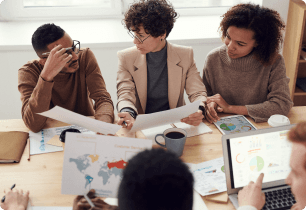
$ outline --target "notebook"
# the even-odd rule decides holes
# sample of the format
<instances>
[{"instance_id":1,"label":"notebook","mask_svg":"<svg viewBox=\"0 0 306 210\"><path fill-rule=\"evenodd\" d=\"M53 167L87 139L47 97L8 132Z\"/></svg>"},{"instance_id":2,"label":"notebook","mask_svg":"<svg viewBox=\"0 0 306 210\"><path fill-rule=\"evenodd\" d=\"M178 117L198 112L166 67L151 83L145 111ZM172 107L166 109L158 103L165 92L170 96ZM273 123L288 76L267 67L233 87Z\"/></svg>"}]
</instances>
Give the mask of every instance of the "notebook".
<instances>
[{"instance_id":1,"label":"notebook","mask_svg":"<svg viewBox=\"0 0 306 210\"><path fill-rule=\"evenodd\" d=\"M25 132L18 132L13 131L11 132L0 132L0 163L5 163L20 162L20 160L24 151L27 141L29 134Z\"/></svg>"},{"instance_id":2,"label":"notebook","mask_svg":"<svg viewBox=\"0 0 306 210\"><path fill-rule=\"evenodd\" d=\"M256 130L243 133L231 134L222 136L223 153L227 188L227 192L231 201L237 210L238 206L238 191L248 184L251 180L255 182L260 174L264 172L264 176L262 188L266 195L266 203L263 209L289 209L295 202L293 197L293 202L286 202L283 206L274 203L274 200L271 205L267 198L270 195L284 194L286 198L292 196L289 186L285 184L285 180L291 170L289 165L291 152L291 144L287 139L287 132L295 125L287 125L278 127ZM281 198L277 200L282 202L286 199ZM275 191L284 191L279 193ZM288 207L284 206L288 203Z\"/></svg>"}]
</instances>

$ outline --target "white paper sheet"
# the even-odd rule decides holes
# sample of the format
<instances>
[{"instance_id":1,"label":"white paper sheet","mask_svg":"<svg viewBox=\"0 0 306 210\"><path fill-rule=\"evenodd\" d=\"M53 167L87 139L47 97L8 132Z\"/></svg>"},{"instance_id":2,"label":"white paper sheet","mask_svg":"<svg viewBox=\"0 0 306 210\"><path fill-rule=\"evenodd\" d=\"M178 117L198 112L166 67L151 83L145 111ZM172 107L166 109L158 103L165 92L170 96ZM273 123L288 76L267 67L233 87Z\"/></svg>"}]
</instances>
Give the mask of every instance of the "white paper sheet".
<instances>
[{"instance_id":1,"label":"white paper sheet","mask_svg":"<svg viewBox=\"0 0 306 210\"><path fill-rule=\"evenodd\" d=\"M29 131L29 135L30 139L43 140L44 140L44 144L45 144L52 138L56 135L60 136L61 132L65 130L71 128L77 129L81 131L81 133L89 133L94 134L96 133L92 132L85 128L79 126L73 125L69 126L65 126L53 128L45 129L43 129L39 132L35 133L31 131Z\"/></svg>"},{"instance_id":2,"label":"white paper sheet","mask_svg":"<svg viewBox=\"0 0 306 210\"><path fill-rule=\"evenodd\" d=\"M200 135L206 133L212 133L212 131L207 125L202 122L201 122L199 126L193 126L185 123L179 122L178 123L174 123L174 125L178 128L184 129L187 133L187 137L190 137Z\"/></svg>"},{"instance_id":3,"label":"white paper sheet","mask_svg":"<svg viewBox=\"0 0 306 210\"><path fill-rule=\"evenodd\" d=\"M169 128L174 128L169 124L165 125L164 125L156 127L146 129L142 130L142 132L146 137L148 139L154 140L155 142L155 136L158 134L163 134L164 131Z\"/></svg>"},{"instance_id":4,"label":"white paper sheet","mask_svg":"<svg viewBox=\"0 0 306 210\"><path fill-rule=\"evenodd\" d=\"M56 146L47 144L44 143L44 140L31 139L30 137L30 155L32 155L48 153L54 152L63 151L63 147Z\"/></svg>"},{"instance_id":5,"label":"white paper sheet","mask_svg":"<svg viewBox=\"0 0 306 210\"><path fill-rule=\"evenodd\" d=\"M194 190L193 199L193 208L191 209L196 210L208 210L208 209L203 200L201 196ZM116 198L107 198L104 200L107 204L111 205L115 205L118 206L118 199Z\"/></svg>"},{"instance_id":6,"label":"white paper sheet","mask_svg":"<svg viewBox=\"0 0 306 210\"><path fill-rule=\"evenodd\" d=\"M152 141L145 139L126 138L122 137L96 135L73 133L67 133L66 135L64 159L63 167L61 193L64 194L81 195L88 192L90 189L94 188L97 194L102 197L116 197L119 184L122 177L122 170L125 166L128 160L139 152L145 149L152 149Z\"/></svg>"},{"instance_id":7,"label":"white paper sheet","mask_svg":"<svg viewBox=\"0 0 306 210\"><path fill-rule=\"evenodd\" d=\"M113 124L107 123L87 117L68 110L58 106L55 106L55 107L45 112L39 113L38 114L67 123L73 125L75 125L86 128L92 131L97 132L104 134L112 134L114 135L121 127L121 126Z\"/></svg>"},{"instance_id":8,"label":"white paper sheet","mask_svg":"<svg viewBox=\"0 0 306 210\"><path fill-rule=\"evenodd\" d=\"M168 110L154 113L150 114L138 115L134 124L131 130L132 131L144 130L145 129L159 126L169 124L176 122L179 122L181 119L186 117L193 113L197 112L198 109L200 104L200 101L196 101L194 102L181 107Z\"/></svg>"},{"instance_id":9,"label":"white paper sheet","mask_svg":"<svg viewBox=\"0 0 306 210\"><path fill-rule=\"evenodd\" d=\"M195 179L194 189L200 194L203 196L214 194L226 191L227 189L226 184L226 180L224 170L224 162L223 157L221 157L216 159L208 161L198 164L188 164L192 171Z\"/></svg>"},{"instance_id":10,"label":"white paper sheet","mask_svg":"<svg viewBox=\"0 0 306 210\"><path fill-rule=\"evenodd\" d=\"M48 141L56 135L60 135L63 130L70 128L74 128L79 130L83 133L90 134L95 134L95 132L90 131L87 129L77 126L73 125L71 126L67 126L52 128L47 129L43 129L40 131L36 133L29 131L30 145L30 154L33 155L47 153L54 152L63 151L63 147L59 146L50 145L46 144Z\"/></svg>"}]
</instances>

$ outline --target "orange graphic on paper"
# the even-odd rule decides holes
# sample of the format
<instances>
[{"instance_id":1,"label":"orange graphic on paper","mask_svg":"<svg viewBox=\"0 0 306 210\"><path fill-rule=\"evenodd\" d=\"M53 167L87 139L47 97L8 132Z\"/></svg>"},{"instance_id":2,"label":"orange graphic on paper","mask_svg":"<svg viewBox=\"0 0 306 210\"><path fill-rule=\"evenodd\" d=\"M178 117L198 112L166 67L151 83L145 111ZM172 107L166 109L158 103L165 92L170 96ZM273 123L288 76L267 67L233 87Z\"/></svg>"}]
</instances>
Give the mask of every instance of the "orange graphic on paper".
<instances>
[{"instance_id":1,"label":"orange graphic on paper","mask_svg":"<svg viewBox=\"0 0 306 210\"><path fill-rule=\"evenodd\" d=\"M92 163L96 162L99 158L99 155L90 155L88 156L92 159Z\"/></svg>"}]
</instances>

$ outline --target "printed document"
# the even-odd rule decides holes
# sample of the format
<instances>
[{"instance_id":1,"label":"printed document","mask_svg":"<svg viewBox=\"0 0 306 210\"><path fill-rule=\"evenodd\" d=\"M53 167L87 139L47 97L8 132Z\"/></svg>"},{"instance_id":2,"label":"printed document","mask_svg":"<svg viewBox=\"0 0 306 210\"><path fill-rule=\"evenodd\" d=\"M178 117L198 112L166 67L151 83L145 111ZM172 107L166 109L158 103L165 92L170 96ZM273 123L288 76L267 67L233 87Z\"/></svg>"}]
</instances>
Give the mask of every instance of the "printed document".
<instances>
[{"instance_id":1,"label":"printed document","mask_svg":"<svg viewBox=\"0 0 306 210\"><path fill-rule=\"evenodd\" d=\"M66 135L64 159L63 167L61 193L63 194L82 195L93 188L96 190L96 194L102 197L116 197L119 184L122 178L122 172L126 165L129 159L141 151L152 148L152 140L121 137L73 133L67 133Z\"/></svg>"}]
</instances>

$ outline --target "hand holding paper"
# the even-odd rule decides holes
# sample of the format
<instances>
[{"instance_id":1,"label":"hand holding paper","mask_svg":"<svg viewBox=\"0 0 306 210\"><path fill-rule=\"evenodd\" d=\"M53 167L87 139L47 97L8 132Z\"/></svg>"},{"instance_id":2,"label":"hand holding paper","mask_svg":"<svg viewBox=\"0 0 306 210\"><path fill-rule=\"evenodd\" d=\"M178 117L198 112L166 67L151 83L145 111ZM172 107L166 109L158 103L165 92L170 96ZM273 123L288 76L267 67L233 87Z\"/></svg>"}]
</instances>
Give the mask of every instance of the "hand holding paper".
<instances>
[{"instance_id":1,"label":"hand holding paper","mask_svg":"<svg viewBox=\"0 0 306 210\"><path fill-rule=\"evenodd\" d=\"M110 134L114 135L121 127L121 126L113 124L107 123L87 117L73 112L58 106L55 106L55 107L45 112L39 113L40 115L58 120L69 124L76 125L86 128L92 131L104 134Z\"/></svg>"}]
</instances>

